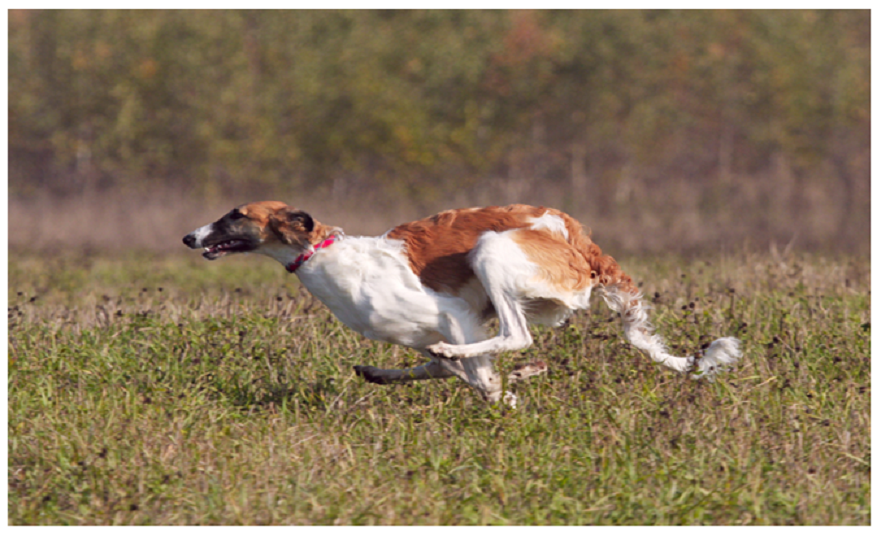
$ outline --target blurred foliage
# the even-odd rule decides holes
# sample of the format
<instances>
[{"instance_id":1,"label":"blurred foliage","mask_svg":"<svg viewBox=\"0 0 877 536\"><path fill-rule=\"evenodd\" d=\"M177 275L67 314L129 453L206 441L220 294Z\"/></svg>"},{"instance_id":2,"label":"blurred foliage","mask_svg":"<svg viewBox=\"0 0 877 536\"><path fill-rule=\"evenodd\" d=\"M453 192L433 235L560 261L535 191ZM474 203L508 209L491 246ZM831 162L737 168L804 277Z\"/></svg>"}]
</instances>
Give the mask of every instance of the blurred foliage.
<instances>
[{"instance_id":1,"label":"blurred foliage","mask_svg":"<svg viewBox=\"0 0 877 536\"><path fill-rule=\"evenodd\" d=\"M514 177L563 182L586 176L596 199L633 172L645 183L673 178L703 182L733 175L752 177L783 166L792 173L820 173L821 180L870 180L870 12L866 11L13 11L9 15L9 137L11 190L21 195L48 189L65 192L119 185L136 189L160 182L181 182L198 193L225 192L241 185L313 189L381 188L410 198L430 199L486 177Z\"/></svg>"}]
</instances>

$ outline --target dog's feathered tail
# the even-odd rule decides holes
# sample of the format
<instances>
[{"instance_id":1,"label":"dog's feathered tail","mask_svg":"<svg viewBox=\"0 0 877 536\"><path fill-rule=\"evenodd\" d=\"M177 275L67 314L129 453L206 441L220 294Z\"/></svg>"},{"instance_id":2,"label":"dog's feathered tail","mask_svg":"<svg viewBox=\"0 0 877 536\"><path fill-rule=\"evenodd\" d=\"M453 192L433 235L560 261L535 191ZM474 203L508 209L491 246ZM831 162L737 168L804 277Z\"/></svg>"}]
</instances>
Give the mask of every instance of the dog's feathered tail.
<instances>
[{"instance_id":1,"label":"dog's feathered tail","mask_svg":"<svg viewBox=\"0 0 877 536\"><path fill-rule=\"evenodd\" d=\"M695 356L681 357L674 356L668 353L661 337L654 333L654 329L649 321L647 311L651 307L643 302L642 296L628 275L621 271L613 257L603 255L591 258L592 268L599 280L596 290L612 310L621 314L625 336L632 345L643 351L654 361L670 369L684 373L691 372L694 377L705 377L712 379L717 372L741 358L740 341L732 337L723 337L712 342L702 353Z\"/></svg>"},{"instance_id":2,"label":"dog's feathered tail","mask_svg":"<svg viewBox=\"0 0 877 536\"><path fill-rule=\"evenodd\" d=\"M647 310L649 306L643 303L641 293L631 293L615 285L601 286L598 291L612 311L620 312L622 318L625 336L632 345L648 354L652 360L666 367L679 372L692 372L695 377L705 376L711 378L724 367L733 363L741 357L740 341L732 337L723 337L712 342L703 352L702 356L677 357L668 353L661 337L655 333L648 319Z\"/></svg>"}]
</instances>

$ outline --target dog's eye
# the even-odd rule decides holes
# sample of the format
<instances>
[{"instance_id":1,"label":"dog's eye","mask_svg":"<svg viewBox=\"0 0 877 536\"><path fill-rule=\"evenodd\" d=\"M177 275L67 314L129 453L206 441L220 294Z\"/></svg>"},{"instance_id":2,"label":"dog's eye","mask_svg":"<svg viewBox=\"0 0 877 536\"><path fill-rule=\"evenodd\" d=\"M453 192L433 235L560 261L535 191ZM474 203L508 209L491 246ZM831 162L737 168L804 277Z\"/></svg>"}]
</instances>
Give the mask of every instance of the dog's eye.
<instances>
[{"instance_id":1,"label":"dog's eye","mask_svg":"<svg viewBox=\"0 0 877 536\"><path fill-rule=\"evenodd\" d=\"M237 220L245 217L245 215L240 212L236 209L235 210L231 212L229 216L231 220Z\"/></svg>"}]
</instances>

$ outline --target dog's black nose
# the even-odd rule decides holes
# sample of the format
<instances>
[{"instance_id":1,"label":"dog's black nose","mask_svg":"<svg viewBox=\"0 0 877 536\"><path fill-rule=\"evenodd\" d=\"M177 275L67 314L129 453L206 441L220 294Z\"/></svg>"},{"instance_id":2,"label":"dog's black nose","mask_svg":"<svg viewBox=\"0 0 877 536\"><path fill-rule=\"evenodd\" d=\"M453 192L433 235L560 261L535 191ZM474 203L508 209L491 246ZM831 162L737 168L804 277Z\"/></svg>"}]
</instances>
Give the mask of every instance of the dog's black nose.
<instances>
[{"instance_id":1,"label":"dog's black nose","mask_svg":"<svg viewBox=\"0 0 877 536\"><path fill-rule=\"evenodd\" d=\"M182 240L185 245L191 248L193 248L196 240L193 234L187 234Z\"/></svg>"}]
</instances>

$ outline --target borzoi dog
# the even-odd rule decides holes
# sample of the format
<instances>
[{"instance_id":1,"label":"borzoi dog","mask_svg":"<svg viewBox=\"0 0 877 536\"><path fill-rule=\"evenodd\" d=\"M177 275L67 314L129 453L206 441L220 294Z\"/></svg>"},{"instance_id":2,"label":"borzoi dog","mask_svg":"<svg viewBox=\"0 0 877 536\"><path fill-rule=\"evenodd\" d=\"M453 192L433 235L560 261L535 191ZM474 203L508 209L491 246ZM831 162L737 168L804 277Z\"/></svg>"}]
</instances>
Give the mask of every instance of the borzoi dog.
<instances>
[{"instance_id":1,"label":"borzoi dog","mask_svg":"<svg viewBox=\"0 0 877 536\"><path fill-rule=\"evenodd\" d=\"M239 206L214 223L198 228L182 240L189 248L205 248L204 257L211 260L234 253L256 252L276 259L347 326L371 339L412 347L430 359L428 363L409 369L384 369L357 365L354 371L368 381L380 384L457 377L475 389L485 401L515 403L514 395L505 391L492 362L495 354L526 348L533 342L527 324L561 325L575 310L588 308L592 291L603 297L610 308L621 315L626 339L663 367L706 377L740 358L739 340L729 337L716 339L698 356L678 357L669 354L660 337L653 333L641 293L612 257L604 254L575 219L555 209L522 205L452 210L395 227L380 237L347 237L340 228L322 224L303 211L272 200ZM507 377L510 383L545 372L547 365L540 360L517 368ZM493 317L498 318L498 334L490 337L484 324Z\"/></svg>"}]
</instances>

